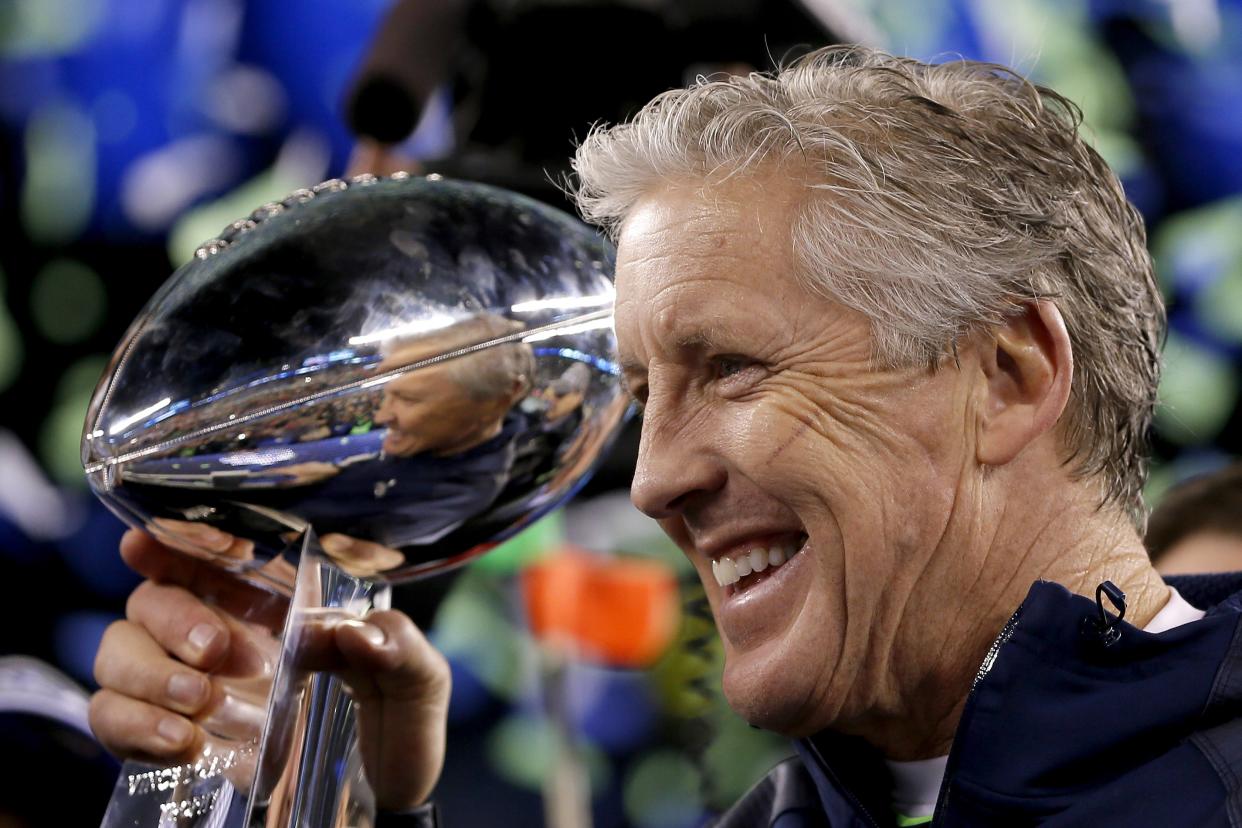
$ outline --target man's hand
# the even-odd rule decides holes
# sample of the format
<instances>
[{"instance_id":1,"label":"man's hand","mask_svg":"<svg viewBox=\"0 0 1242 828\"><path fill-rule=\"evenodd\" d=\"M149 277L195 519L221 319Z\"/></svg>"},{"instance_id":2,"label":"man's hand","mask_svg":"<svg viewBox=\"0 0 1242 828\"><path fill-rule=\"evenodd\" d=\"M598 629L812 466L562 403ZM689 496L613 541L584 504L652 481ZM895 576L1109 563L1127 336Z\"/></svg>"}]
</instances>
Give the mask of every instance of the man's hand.
<instances>
[{"instance_id":1,"label":"man's hand","mask_svg":"<svg viewBox=\"0 0 1242 828\"><path fill-rule=\"evenodd\" d=\"M400 551L372 541L368 541L337 533L331 533L321 537L320 542L325 553L335 564L348 573L357 577L373 577L380 573L394 569L405 562L405 557Z\"/></svg>"},{"instance_id":2,"label":"man's hand","mask_svg":"<svg viewBox=\"0 0 1242 828\"><path fill-rule=\"evenodd\" d=\"M334 464L321 461L307 461L289 465L273 467L264 473L277 473L289 479L281 485L304 485L319 482L334 476L341 470Z\"/></svg>"},{"instance_id":3,"label":"man's hand","mask_svg":"<svg viewBox=\"0 0 1242 828\"><path fill-rule=\"evenodd\" d=\"M168 763L192 761L207 742L242 741L257 733L256 710L260 719L279 652L272 631L280 629L286 602L239 581L209 563L177 553L143 533L132 529L121 541L121 556L131 568L148 578L129 598L126 619L112 625L103 638L94 669L101 688L91 701L90 724L105 747L122 758L141 757ZM358 702L358 725L365 768L380 808L397 811L418 805L428 797L443 766L450 677L447 663L403 613L384 611L327 627L304 658L302 667L335 671L345 680Z\"/></svg>"}]
</instances>

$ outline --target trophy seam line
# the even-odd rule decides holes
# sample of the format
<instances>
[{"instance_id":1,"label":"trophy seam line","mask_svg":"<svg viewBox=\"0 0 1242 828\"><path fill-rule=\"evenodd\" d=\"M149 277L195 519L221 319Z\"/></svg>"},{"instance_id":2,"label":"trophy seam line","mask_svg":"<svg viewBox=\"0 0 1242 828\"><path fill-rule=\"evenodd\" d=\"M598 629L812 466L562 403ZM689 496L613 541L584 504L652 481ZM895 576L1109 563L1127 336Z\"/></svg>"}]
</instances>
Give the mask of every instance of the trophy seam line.
<instances>
[{"instance_id":1,"label":"trophy seam line","mask_svg":"<svg viewBox=\"0 0 1242 828\"><path fill-rule=\"evenodd\" d=\"M393 379L418 369L539 334L570 326L611 317L613 310L608 308L517 332L395 368L375 376L356 380L341 386L323 390L230 420L206 426L171 440L102 460L87 466L85 470L88 474L165 451L214 433L253 422L278 413L339 394L375 385L385 384Z\"/></svg>"}]
</instances>

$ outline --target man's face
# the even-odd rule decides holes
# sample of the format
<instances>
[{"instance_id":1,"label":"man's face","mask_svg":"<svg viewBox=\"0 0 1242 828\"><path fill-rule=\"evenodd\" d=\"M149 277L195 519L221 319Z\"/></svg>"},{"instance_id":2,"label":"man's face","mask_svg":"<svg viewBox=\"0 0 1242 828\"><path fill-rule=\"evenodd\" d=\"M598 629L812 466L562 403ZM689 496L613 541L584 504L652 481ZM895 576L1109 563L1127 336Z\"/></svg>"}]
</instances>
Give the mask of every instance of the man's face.
<instances>
[{"instance_id":1,"label":"man's face","mask_svg":"<svg viewBox=\"0 0 1242 828\"><path fill-rule=\"evenodd\" d=\"M714 610L726 654L724 689L731 706L753 723L796 736L900 705L894 690L902 673L936 657L931 617L953 599L954 577L937 570L935 551L948 522L967 457L967 389L954 370L878 370L872 366L869 325L861 315L805 289L795 279L789 229L802 188L780 176L733 181L705 196L693 187L663 189L643 200L624 225L618 248L616 330L628 386L645 406L640 454L632 495L638 507L658 520L696 566ZM721 588L712 572L762 548L768 556L767 568ZM792 557L772 567L773 546Z\"/></svg>"},{"instance_id":2,"label":"man's face","mask_svg":"<svg viewBox=\"0 0 1242 828\"><path fill-rule=\"evenodd\" d=\"M385 384L381 405L374 415L375 424L388 427L382 446L387 454L394 457L407 457L426 452L449 454L467 450L491 437L498 429L510 402L507 398L479 401L458 380L454 371L468 370L470 366L452 366L447 362L414 370ZM403 357L406 363L431 355L426 353L420 357ZM397 367L398 362L385 360L386 367ZM461 357L465 362L478 357Z\"/></svg>"}]
</instances>

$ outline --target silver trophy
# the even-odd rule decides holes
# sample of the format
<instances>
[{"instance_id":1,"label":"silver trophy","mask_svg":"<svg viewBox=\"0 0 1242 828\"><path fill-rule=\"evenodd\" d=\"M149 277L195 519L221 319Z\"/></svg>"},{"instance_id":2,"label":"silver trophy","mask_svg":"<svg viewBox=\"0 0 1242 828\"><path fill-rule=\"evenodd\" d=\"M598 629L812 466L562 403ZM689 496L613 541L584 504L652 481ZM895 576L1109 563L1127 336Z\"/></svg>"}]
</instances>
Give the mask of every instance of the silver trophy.
<instances>
[{"instance_id":1,"label":"silver trophy","mask_svg":"<svg viewBox=\"0 0 1242 828\"><path fill-rule=\"evenodd\" d=\"M574 218L520 196L486 186L401 175L330 181L260 208L207 243L154 296L119 345L89 407L82 457L92 490L120 517L188 555L211 562L202 592L217 576L243 581L255 599L234 610L259 656L249 668L212 675L220 702L198 720L210 737L195 761L169 768L127 761L103 823L107 826L365 826L375 810L358 754L352 700L339 679L306 668L300 654L327 624L389 605L391 584L443 572L492 548L572 496L612 439L628 410L613 359L611 248Z\"/></svg>"}]
</instances>

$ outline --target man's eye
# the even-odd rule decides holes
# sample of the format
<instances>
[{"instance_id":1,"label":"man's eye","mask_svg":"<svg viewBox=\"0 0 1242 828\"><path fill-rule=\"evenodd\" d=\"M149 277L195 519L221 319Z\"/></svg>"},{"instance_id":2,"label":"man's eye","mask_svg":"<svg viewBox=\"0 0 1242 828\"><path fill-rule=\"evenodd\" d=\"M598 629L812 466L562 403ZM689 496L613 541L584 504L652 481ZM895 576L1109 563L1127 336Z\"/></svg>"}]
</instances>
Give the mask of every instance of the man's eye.
<instances>
[{"instance_id":1,"label":"man's eye","mask_svg":"<svg viewBox=\"0 0 1242 828\"><path fill-rule=\"evenodd\" d=\"M722 379L738 374L755 363L751 360L737 355L725 355L713 358L712 362L716 378Z\"/></svg>"}]
</instances>

